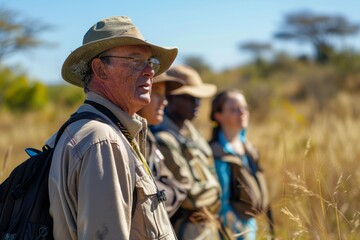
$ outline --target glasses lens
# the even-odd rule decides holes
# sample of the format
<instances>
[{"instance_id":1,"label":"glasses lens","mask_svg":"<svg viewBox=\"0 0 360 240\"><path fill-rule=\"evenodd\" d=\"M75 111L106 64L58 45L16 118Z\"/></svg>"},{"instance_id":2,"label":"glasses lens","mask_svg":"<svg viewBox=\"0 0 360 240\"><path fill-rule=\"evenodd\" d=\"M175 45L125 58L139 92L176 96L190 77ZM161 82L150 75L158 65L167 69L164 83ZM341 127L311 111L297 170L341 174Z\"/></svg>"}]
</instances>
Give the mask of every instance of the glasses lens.
<instances>
[{"instance_id":1,"label":"glasses lens","mask_svg":"<svg viewBox=\"0 0 360 240\"><path fill-rule=\"evenodd\" d=\"M156 74L159 70L160 68L160 61L158 59L154 58L150 58L148 61L148 62L153 69Z\"/></svg>"},{"instance_id":2,"label":"glasses lens","mask_svg":"<svg viewBox=\"0 0 360 240\"><path fill-rule=\"evenodd\" d=\"M151 58L148 60L144 60L133 58L133 63L134 67L138 70L143 70L147 65L148 64L150 65L156 74L159 71L160 67L160 62L159 60L155 58Z\"/></svg>"}]
</instances>

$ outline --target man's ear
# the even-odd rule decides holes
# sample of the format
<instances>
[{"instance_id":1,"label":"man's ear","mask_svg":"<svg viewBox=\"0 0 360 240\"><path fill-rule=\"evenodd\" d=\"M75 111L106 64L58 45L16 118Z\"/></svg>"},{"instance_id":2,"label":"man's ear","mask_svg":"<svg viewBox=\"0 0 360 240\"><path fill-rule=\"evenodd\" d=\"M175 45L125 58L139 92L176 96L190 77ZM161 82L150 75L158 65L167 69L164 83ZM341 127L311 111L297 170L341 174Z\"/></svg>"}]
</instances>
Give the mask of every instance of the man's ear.
<instances>
[{"instance_id":1,"label":"man's ear","mask_svg":"<svg viewBox=\"0 0 360 240\"><path fill-rule=\"evenodd\" d=\"M104 63L98 58L95 58L91 63L91 67L94 75L98 78L102 80L106 80L108 79L107 74L106 68Z\"/></svg>"}]
</instances>

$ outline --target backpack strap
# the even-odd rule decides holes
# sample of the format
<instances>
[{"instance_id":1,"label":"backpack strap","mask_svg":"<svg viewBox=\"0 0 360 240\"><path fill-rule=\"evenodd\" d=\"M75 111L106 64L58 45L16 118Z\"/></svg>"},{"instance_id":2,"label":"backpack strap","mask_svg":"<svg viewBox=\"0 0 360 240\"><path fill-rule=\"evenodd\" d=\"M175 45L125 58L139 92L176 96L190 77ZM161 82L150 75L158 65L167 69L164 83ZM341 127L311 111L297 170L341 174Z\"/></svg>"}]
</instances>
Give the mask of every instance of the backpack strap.
<instances>
[{"instance_id":1,"label":"backpack strap","mask_svg":"<svg viewBox=\"0 0 360 240\"><path fill-rule=\"evenodd\" d=\"M131 136L129 132L118 119L109 109L102 105L93 101L87 100L83 102L92 106L96 109L101 112L108 117L109 117L112 122L117 126L118 126L121 131L124 135L135 152L139 158L142 162L145 169L151 177L151 171L148 166L145 159L138 146L136 142Z\"/></svg>"},{"instance_id":2,"label":"backpack strap","mask_svg":"<svg viewBox=\"0 0 360 240\"><path fill-rule=\"evenodd\" d=\"M118 126L121 131L125 136L127 140L131 143L132 139L129 132L128 131L118 119L113 112L112 113L109 109L102 105L93 101L87 100L85 100L84 103L92 106L99 111L105 115L117 126Z\"/></svg>"},{"instance_id":3,"label":"backpack strap","mask_svg":"<svg viewBox=\"0 0 360 240\"><path fill-rule=\"evenodd\" d=\"M84 111L86 112L79 112L73 113L70 117L60 128L57 133L54 145L54 149L56 145L64 131L70 124L79 120L85 119L92 120L96 120L102 122L105 120L98 115L92 112Z\"/></svg>"},{"instance_id":4,"label":"backpack strap","mask_svg":"<svg viewBox=\"0 0 360 240\"><path fill-rule=\"evenodd\" d=\"M183 156L188 160L189 160L192 158L194 158L194 153L193 155L192 149L196 149L200 151L203 155L208 158L209 156L209 154L200 146L194 141L190 139L188 139L175 131L176 130L170 129L163 129L159 131L158 131L156 135L157 142L158 141L160 142L164 140L161 140L161 139L157 137L159 133L164 132L170 135L179 143Z\"/></svg>"},{"instance_id":5,"label":"backpack strap","mask_svg":"<svg viewBox=\"0 0 360 240\"><path fill-rule=\"evenodd\" d=\"M61 126L56 134L56 138L54 144L52 148L46 144L42 147L43 152L47 151L51 149L55 149L56 146L61 136L65 130L67 126L68 126L72 123L83 119L95 120L104 122L104 120L94 113L85 111L87 112L79 112L73 113L67 121ZM34 156L37 154L41 153L41 151L33 148L28 148L24 150L31 156L29 157ZM25 180L23 186L22 184L22 188L27 188L28 184L31 184L31 180L36 173L37 172L35 172L27 177L29 178ZM49 164L51 164L50 161ZM28 151L30 150L31 152ZM51 159L52 161L52 156Z\"/></svg>"},{"instance_id":6,"label":"backpack strap","mask_svg":"<svg viewBox=\"0 0 360 240\"><path fill-rule=\"evenodd\" d=\"M220 144L219 142L212 142L210 145L215 159L221 159L221 160L226 162L235 164L241 166L243 166L243 162L242 162L241 158L235 155L230 154L226 153L225 152L223 148Z\"/></svg>"},{"instance_id":7,"label":"backpack strap","mask_svg":"<svg viewBox=\"0 0 360 240\"><path fill-rule=\"evenodd\" d=\"M244 143L245 153L246 151L247 156L251 157L253 161L257 164L258 164L260 156L259 157L259 153L258 151L251 143L247 141L247 142Z\"/></svg>"}]
</instances>

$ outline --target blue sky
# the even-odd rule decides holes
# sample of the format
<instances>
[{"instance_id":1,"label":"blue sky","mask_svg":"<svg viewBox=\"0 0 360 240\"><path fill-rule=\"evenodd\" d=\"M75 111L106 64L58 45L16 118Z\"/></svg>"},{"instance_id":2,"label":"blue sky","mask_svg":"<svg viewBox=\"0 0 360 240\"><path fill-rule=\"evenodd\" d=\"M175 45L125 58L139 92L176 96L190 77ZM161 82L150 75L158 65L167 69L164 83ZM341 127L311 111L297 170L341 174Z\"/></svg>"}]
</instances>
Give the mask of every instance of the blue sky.
<instances>
[{"instance_id":1,"label":"blue sky","mask_svg":"<svg viewBox=\"0 0 360 240\"><path fill-rule=\"evenodd\" d=\"M360 2L352 0L299 0L295 1L285 0L191 0L172 1L156 0L150 1L138 0L134 1L112 0L91 1L79 0L64 0L60 1L38 0L2 0L0 6L17 11L30 19L37 19L43 23L53 26L53 30L42 33L39 38L55 44L53 48L40 48L16 54L5 61L6 64L19 67L34 79L50 84L63 83L60 72L62 64L70 52L81 45L83 36L90 27L99 20L110 16L123 15L129 16L138 27L147 40L158 45L169 46L178 46L179 54L175 63L181 63L186 56L199 56L214 69L218 71L240 65L249 60L249 54L238 49L239 44L247 41L270 42L275 50L282 50L296 52L309 51L309 47L283 42L275 41L272 36L279 28L286 14L300 10L309 10L315 13L334 14L340 14L344 16L351 22L360 23ZM360 36L347 38L348 44L360 47Z\"/></svg>"}]
</instances>

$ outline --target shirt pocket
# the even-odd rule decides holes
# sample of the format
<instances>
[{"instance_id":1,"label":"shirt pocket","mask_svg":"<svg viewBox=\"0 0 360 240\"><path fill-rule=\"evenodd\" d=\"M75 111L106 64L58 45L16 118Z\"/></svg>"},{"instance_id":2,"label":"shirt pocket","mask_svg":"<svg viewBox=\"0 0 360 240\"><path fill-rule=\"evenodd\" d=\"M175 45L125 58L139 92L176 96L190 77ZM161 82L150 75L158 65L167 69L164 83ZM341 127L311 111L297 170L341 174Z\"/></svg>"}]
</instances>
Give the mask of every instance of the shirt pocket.
<instances>
[{"instance_id":1,"label":"shirt pocket","mask_svg":"<svg viewBox=\"0 0 360 240\"><path fill-rule=\"evenodd\" d=\"M159 201L157 196L158 190L152 177L147 173L140 175L142 176L137 175L136 187L137 195L136 210L137 214L141 214L144 221L144 228L142 232L147 235L143 238L150 239L168 239L169 235L172 230L168 216L165 208L164 203Z\"/></svg>"}]
</instances>

